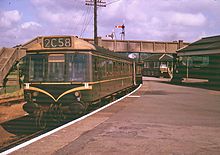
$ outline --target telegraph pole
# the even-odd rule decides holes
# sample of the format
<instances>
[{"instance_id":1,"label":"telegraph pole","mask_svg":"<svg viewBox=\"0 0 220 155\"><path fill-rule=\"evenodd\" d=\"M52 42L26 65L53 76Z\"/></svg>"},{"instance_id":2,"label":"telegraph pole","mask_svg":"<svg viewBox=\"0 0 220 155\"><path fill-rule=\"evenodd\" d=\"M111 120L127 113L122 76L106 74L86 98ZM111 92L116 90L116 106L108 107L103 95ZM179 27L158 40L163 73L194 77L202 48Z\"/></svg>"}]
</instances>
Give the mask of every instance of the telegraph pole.
<instances>
[{"instance_id":1,"label":"telegraph pole","mask_svg":"<svg viewBox=\"0 0 220 155\"><path fill-rule=\"evenodd\" d=\"M94 44L98 45L97 32L97 0L94 0Z\"/></svg>"},{"instance_id":2,"label":"telegraph pole","mask_svg":"<svg viewBox=\"0 0 220 155\"><path fill-rule=\"evenodd\" d=\"M94 44L98 45L97 30L97 9L98 5L100 7L106 7L106 2L104 2L101 0L86 0L86 4L85 2L86 5L94 6Z\"/></svg>"}]
</instances>

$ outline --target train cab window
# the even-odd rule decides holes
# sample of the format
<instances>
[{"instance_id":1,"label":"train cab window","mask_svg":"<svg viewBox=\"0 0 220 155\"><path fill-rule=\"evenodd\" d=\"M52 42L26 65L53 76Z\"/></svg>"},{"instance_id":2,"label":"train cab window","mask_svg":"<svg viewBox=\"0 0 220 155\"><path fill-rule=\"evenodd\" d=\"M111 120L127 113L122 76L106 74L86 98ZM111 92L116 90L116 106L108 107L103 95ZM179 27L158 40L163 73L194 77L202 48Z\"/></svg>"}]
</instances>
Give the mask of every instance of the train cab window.
<instances>
[{"instance_id":1,"label":"train cab window","mask_svg":"<svg viewBox=\"0 0 220 155\"><path fill-rule=\"evenodd\" d=\"M86 80L90 80L88 63L89 59L89 55L83 54L40 54L36 55L30 55L28 59L29 67L28 78L29 76L29 81L35 81L39 82L44 81L58 82L63 81L72 81L81 82Z\"/></svg>"},{"instance_id":2,"label":"train cab window","mask_svg":"<svg viewBox=\"0 0 220 155\"><path fill-rule=\"evenodd\" d=\"M89 69L88 64L88 58L89 56L85 54L67 54L66 57L66 73L68 73L66 77L67 79L65 80L70 81L82 81L89 80L88 69Z\"/></svg>"},{"instance_id":3,"label":"train cab window","mask_svg":"<svg viewBox=\"0 0 220 155\"><path fill-rule=\"evenodd\" d=\"M51 81L64 81L64 66L65 58L64 54L49 54L48 57L48 80Z\"/></svg>"},{"instance_id":4,"label":"train cab window","mask_svg":"<svg viewBox=\"0 0 220 155\"><path fill-rule=\"evenodd\" d=\"M46 75L46 63L47 59L46 55L31 55L28 60L29 60L29 75L28 73L29 77L29 80L32 81L43 81Z\"/></svg>"}]
</instances>

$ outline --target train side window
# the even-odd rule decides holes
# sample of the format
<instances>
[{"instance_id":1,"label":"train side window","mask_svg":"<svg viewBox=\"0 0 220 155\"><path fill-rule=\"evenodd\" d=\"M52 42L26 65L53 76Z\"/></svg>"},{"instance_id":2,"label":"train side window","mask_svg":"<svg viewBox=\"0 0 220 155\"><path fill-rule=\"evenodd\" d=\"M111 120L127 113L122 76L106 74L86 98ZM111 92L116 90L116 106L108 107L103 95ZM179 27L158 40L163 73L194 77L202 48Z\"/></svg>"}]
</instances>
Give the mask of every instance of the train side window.
<instances>
[{"instance_id":1,"label":"train side window","mask_svg":"<svg viewBox=\"0 0 220 155\"><path fill-rule=\"evenodd\" d=\"M107 77L108 75L108 60L105 59L104 62L104 77Z\"/></svg>"},{"instance_id":2,"label":"train side window","mask_svg":"<svg viewBox=\"0 0 220 155\"><path fill-rule=\"evenodd\" d=\"M121 63L120 67L121 65L121 75L123 75L124 71L123 67L123 63Z\"/></svg>"},{"instance_id":3,"label":"train side window","mask_svg":"<svg viewBox=\"0 0 220 155\"><path fill-rule=\"evenodd\" d=\"M102 75L101 64L100 58L97 58L97 63L98 75L99 79L102 79Z\"/></svg>"},{"instance_id":4,"label":"train side window","mask_svg":"<svg viewBox=\"0 0 220 155\"><path fill-rule=\"evenodd\" d=\"M129 64L126 63L126 75L129 75Z\"/></svg>"},{"instance_id":5,"label":"train side window","mask_svg":"<svg viewBox=\"0 0 220 155\"><path fill-rule=\"evenodd\" d=\"M118 62L118 74L121 75L121 64L122 63Z\"/></svg>"},{"instance_id":6,"label":"train side window","mask_svg":"<svg viewBox=\"0 0 220 155\"><path fill-rule=\"evenodd\" d=\"M108 62L108 75L111 77L113 73L113 63L110 59Z\"/></svg>"},{"instance_id":7,"label":"train side window","mask_svg":"<svg viewBox=\"0 0 220 155\"><path fill-rule=\"evenodd\" d=\"M118 67L117 61L116 63L115 61L114 70L115 74L117 77L118 70L117 66Z\"/></svg>"},{"instance_id":8,"label":"train side window","mask_svg":"<svg viewBox=\"0 0 220 155\"><path fill-rule=\"evenodd\" d=\"M97 71L97 58L92 59L94 60L93 64L93 68L96 73Z\"/></svg>"},{"instance_id":9,"label":"train side window","mask_svg":"<svg viewBox=\"0 0 220 155\"><path fill-rule=\"evenodd\" d=\"M106 69L105 67L106 71L105 74L106 72L106 77L110 76L109 75L109 64L108 60L104 61L106 62L106 67L105 65Z\"/></svg>"},{"instance_id":10,"label":"train side window","mask_svg":"<svg viewBox=\"0 0 220 155\"><path fill-rule=\"evenodd\" d=\"M124 63L125 62L122 62L122 74L123 76L125 72Z\"/></svg>"},{"instance_id":11,"label":"train side window","mask_svg":"<svg viewBox=\"0 0 220 155\"><path fill-rule=\"evenodd\" d=\"M118 74L121 75L121 63L119 61L117 66L118 72Z\"/></svg>"},{"instance_id":12,"label":"train side window","mask_svg":"<svg viewBox=\"0 0 220 155\"><path fill-rule=\"evenodd\" d=\"M93 57L93 64L92 62L93 66L93 79L94 81L98 80L99 74L100 74L99 71L99 67L98 58L97 57Z\"/></svg>"},{"instance_id":13,"label":"train side window","mask_svg":"<svg viewBox=\"0 0 220 155\"><path fill-rule=\"evenodd\" d=\"M100 75L103 80L105 77L106 68L106 64L105 59L101 58L100 59L99 65L100 71Z\"/></svg>"},{"instance_id":14,"label":"train side window","mask_svg":"<svg viewBox=\"0 0 220 155\"><path fill-rule=\"evenodd\" d=\"M103 78L105 78L106 70L106 63L104 59L102 61L102 74Z\"/></svg>"},{"instance_id":15,"label":"train side window","mask_svg":"<svg viewBox=\"0 0 220 155\"><path fill-rule=\"evenodd\" d=\"M113 63L113 76L115 76L117 72L117 68L115 60Z\"/></svg>"},{"instance_id":16,"label":"train side window","mask_svg":"<svg viewBox=\"0 0 220 155\"><path fill-rule=\"evenodd\" d=\"M121 73L121 71L120 62L117 62L117 75L120 75Z\"/></svg>"}]
</instances>

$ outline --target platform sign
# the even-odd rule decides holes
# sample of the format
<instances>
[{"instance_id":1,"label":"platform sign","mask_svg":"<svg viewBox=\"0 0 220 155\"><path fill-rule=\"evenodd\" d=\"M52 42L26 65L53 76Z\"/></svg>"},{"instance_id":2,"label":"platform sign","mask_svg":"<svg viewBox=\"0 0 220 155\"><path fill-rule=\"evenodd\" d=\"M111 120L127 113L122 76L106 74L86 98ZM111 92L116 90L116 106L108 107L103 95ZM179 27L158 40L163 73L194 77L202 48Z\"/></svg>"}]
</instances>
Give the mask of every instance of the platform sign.
<instances>
[{"instance_id":1,"label":"platform sign","mask_svg":"<svg viewBox=\"0 0 220 155\"><path fill-rule=\"evenodd\" d=\"M46 37L44 38L43 39L43 47L46 48L61 48L70 47L72 46L72 42L71 37Z\"/></svg>"}]
</instances>

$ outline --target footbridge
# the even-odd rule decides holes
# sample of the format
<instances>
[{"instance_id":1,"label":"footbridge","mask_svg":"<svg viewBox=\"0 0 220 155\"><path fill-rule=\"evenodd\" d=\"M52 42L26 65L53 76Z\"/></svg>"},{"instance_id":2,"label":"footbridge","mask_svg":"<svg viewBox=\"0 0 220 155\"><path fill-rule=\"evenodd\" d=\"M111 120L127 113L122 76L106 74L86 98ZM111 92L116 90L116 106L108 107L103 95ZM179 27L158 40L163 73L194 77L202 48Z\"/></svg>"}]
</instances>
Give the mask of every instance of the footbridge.
<instances>
[{"instance_id":1,"label":"footbridge","mask_svg":"<svg viewBox=\"0 0 220 155\"><path fill-rule=\"evenodd\" d=\"M2 47L4 48L0 48L0 86L4 86L3 85L5 81L5 79L9 73L13 66L14 65L18 62L19 62L20 59L26 55L25 50L22 50L18 48L8 48Z\"/></svg>"},{"instance_id":2,"label":"footbridge","mask_svg":"<svg viewBox=\"0 0 220 155\"><path fill-rule=\"evenodd\" d=\"M132 52L153 53L166 53L175 54L177 50L188 45L190 43L186 43L180 40L180 41L169 42L149 41L126 40L110 40L99 38L98 39L98 45L111 50L115 52ZM6 79L10 72L12 68L16 63L20 61L20 59L26 55L26 51L30 48L31 48L33 44L39 41L43 37L37 37L22 45L17 47L11 48L0 48L0 87L1 87L5 86L7 81ZM95 42L94 41L93 39L83 38L81 38L91 43Z\"/></svg>"},{"instance_id":3,"label":"footbridge","mask_svg":"<svg viewBox=\"0 0 220 155\"><path fill-rule=\"evenodd\" d=\"M115 52L133 52L137 53L141 52L146 53L157 53L176 54L176 52L177 50L186 46L190 44L182 41L184 40L175 41L171 42L153 41L129 40L110 40L99 38L98 39L98 45L111 50ZM94 42L93 39L83 39L85 40L92 43Z\"/></svg>"}]
</instances>

